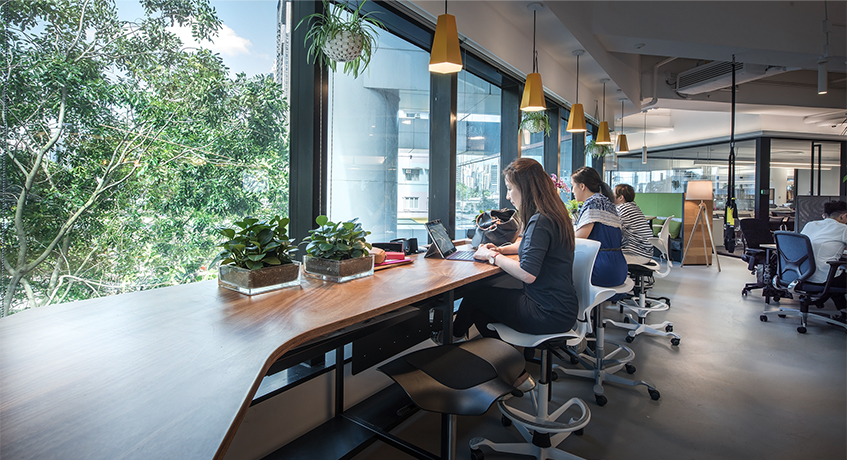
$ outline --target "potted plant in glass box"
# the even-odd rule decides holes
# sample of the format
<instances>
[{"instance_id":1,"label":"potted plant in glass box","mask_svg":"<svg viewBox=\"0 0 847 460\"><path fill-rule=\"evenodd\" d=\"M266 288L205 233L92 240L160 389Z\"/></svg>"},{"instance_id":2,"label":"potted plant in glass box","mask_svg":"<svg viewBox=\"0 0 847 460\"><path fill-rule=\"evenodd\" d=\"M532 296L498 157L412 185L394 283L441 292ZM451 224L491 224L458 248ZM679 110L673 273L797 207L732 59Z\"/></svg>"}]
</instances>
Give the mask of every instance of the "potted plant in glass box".
<instances>
[{"instance_id":1,"label":"potted plant in glass box","mask_svg":"<svg viewBox=\"0 0 847 460\"><path fill-rule=\"evenodd\" d=\"M304 269L307 276L334 282L343 282L371 275L373 274L374 258L368 251L372 246L366 242L366 236L371 232L363 231L361 224L357 222L358 218L343 222L333 223L324 214L315 218L319 228L310 230L310 235L304 238L303 244L308 243L306 249L307 254L304 258Z\"/></svg>"},{"instance_id":2,"label":"potted plant in glass box","mask_svg":"<svg viewBox=\"0 0 847 460\"><path fill-rule=\"evenodd\" d=\"M249 217L234 223L232 227L216 229L229 240L219 245L223 249L214 262L220 261L219 286L249 295L257 294L300 284L300 263L291 259L292 253L298 250L288 237L286 228L290 219L276 216L268 221L263 221Z\"/></svg>"}]
</instances>

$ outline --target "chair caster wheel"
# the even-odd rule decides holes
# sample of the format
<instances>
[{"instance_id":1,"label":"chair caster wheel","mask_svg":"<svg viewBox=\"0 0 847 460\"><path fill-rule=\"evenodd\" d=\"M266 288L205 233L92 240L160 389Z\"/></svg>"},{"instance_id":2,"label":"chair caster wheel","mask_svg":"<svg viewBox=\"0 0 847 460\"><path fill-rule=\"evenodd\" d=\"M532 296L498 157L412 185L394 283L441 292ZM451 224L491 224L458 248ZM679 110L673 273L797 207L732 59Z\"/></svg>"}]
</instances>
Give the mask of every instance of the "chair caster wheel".
<instances>
[{"instance_id":1,"label":"chair caster wheel","mask_svg":"<svg viewBox=\"0 0 847 460\"><path fill-rule=\"evenodd\" d=\"M672 332L673 330L673 325L669 325L665 327L665 331L668 332Z\"/></svg>"},{"instance_id":2,"label":"chair caster wheel","mask_svg":"<svg viewBox=\"0 0 847 460\"><path fill-rule=\"evenodd\" d=\"M582 428L575 431L574 432L575 435L579 436L583 436L584 434L584 428Z\"/></svg>"},{"instance_id":3,"label":"chair caster wheel","mask_svg":"<svg viewBox=\"0 0 847 460\"><path fill-rule=\"evenodd\" d=\"M779 302L781 298L779 296L775 296L772 298L775 302Z\"/></svg>"},{"instance_id":4,"label":"chair caster wheel","mask_svg":"<svg viewBox=\"0 0 847 460\"><path fill-rule=\"evenodd\" d=\"M595 395L595 399L598 405L602 407L603 406L608 402L607 398L603 395Z\"/></svg>"},{"instance_id":5,"label":"chair caster wheel","mask_svg":"<svg viewBox=\"0 0 847 460\"><path fill-rule=\"evenodd\" d=\"M625 369L628 374L634 374L636 371L636 367L633 365L629 363L628 363L626 364L625 365Z\"/></svg>"},{"instance_id":6,"label":"chair caster wheel","mask_svg":"<svg viewBox=\"0 0 847 460\"><path fill-rule=\"evenodd\" d=\"M650 396L652 400L659 400L660 398L660 392L654 389L648 389L649 396Z\"/></svg>"},{"instance_id":7,"label":"chair caster wheel","mask_svg":"<svg viewBox=\"0 0 847 460\"><path fill-rule=\"evenodd\" d=\"M626 336L625 341L628 343L632 343L634 339L634 337L628 336Z\"/></svg>"},{"instance_id":8,"label":"chair caster wheel","mask_svg":"<svg viewBox=\"0 0 847 460\"><path fill-rule=\"evenodd\" d=\"M624 316L623 322L625 323L629 323L631 322L629 317L627 315L625 318Z\"/></svg>"},{"instance_id":9,"label":"chair caster wheel","mask_svg":"<svg viewBox=\"0 0 847 460\"><path fill-rule=\"evenodd\" d=\"M786 318L786 315L784 314L778 314L778 317L782 318Z\"/></svg>"},{"instance_id":10,"label":"chair caster wheel","mask_svg":"<svg viewBox=\"0 0 847 460\"><path fill-rule=\"evenodd\" d=\"M579 363L579 359L578 358L574 356L570 356L570 363L574 365L575 365Z\"/></svg>"},{"instance_id":11,"label":"chair caster wheel","mask_svg":"<svg viewBox=\"0 0 847 460\"><path fill-rule=\"evenodd\" d=\"M797 329L798 332L801 333L806 333L807 331L806 327L800 326Z\"/></svg>"},{"instance_id":12,"label":"chair caster wheel","mask_svg":"<svg viewBox=\"0 0 847 460\"><path fill-rule=\"evenodd\" d=\"M765 315L760 315L759 319L763 322L767 322L768 320L767 316Z\"/></svg>"},{"instance_id":13,"label":"chair caster wheel","mask_svg":"<svg viewBox=\"0 0 847 460\"><path fill-rule=\"evenodd\" d=\"M501 425L505 427L508 427L512 425L512 421L509 418L504 415L502 415L501 418Z\"/></svg>"},{"instance_id":14,"label":"chair caster wheel","mask_svg":"<svg viewBox=\"0 0 847 460\"><path fill-rule=\"evenodd\" d=\"M484 460L484 456L483 452L479 449L471 449L471 459L474 460Z\"/></svg>"},{"instance_id":15,"label":"chair caster wheel","mask_svg":"<svg viewBox=\"0 0 847 460\"><path fill-rule=\"evenodd\" d=\"M746 297L748 293L748 291L744 290L742 290L742 293L741 293L743 297Z\"/></svg>"},{"instance_id":16,"label":"chair caster wheel","mask_svg":"<svg viewBox=\"0 0 847 460\"><path fill-rule=\"evenodd\" d=\"M671 344L674 346L679 346L680 342L680 339L678 338L675 338L671 339Z\"/></svg>"}]
</instances>

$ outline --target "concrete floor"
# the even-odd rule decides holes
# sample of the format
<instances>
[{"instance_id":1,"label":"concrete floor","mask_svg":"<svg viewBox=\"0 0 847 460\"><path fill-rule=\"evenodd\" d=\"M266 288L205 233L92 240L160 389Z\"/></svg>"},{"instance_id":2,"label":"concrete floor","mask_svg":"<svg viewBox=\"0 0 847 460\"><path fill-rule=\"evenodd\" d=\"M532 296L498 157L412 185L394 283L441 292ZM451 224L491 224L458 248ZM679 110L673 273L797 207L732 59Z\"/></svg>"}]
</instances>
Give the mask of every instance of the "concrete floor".
<instances>
[{"instance_id":1,"label":"concrete floor","mask_svg":"<svg viewBox=\"0 0 847 460\"><path fill-rule=\"evenodd\" d=\"M661 393L661 400L651 401L645 387L604 386L609 403L600 408L594 401L592 381L570 377L560 378L554 385L554 401L564 401L576 395L587 402L593 416L582 437L571 435L558 447L586 459L698 459L812 459L847 460L847 334L841 329L812 322L806 335L797 333L798 318L774 318L763 324L758 317L765 305L757 290L744 299L740 293L744 283L756 281L741 260L721 256L722 273L715 267L691 266L680 269L678 263L667 278L657 280L652 293L672 298L670 311L648 315L649 321L673 320L675 331L683 337L679 347L672 347L666 338L641 335L630 345L635 351L637 372L631 377L652 382ZM523 440L513 427L501 427L499 410L494 405L484 417L458 417L457 459L470 459L469 439L482 435L496 442L518 442ZM392 432L434 453L439 452L439 416L420 412ZM412 458L379 442L357 456L357 460ZM606 331L607 341L623 342L625 331L610 326ZM485 459L515 458L484 449ZM606 318L620 317L616 308L605 309ZM782 300L783 305L792 306L796 301ZM529 365L529 370L537 375L537 366Z\"/></svg>"}]
</instances>

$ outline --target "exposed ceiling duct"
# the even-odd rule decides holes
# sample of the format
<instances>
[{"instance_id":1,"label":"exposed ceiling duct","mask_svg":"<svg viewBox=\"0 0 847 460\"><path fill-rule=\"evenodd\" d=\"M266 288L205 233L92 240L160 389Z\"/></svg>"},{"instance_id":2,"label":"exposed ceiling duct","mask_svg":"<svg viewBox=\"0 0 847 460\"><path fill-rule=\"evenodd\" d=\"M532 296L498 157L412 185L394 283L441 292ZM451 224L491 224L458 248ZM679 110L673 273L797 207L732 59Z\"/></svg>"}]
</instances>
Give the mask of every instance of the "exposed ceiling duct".
<instances>
[{"instance_id":1,"label":"exposed ceiling duct","mask_svg":"<svg viewBox=\"0 0 847 460\"><path fill-rule=\"evenodd\" d=\"M675 91L683 95L695 95L730 87L732 83L732 62L715 61L678 73ZM791 70L786 67L744 63L736 63L736 84L740 84L779 74Z\"/></svg>"}]
</instances>

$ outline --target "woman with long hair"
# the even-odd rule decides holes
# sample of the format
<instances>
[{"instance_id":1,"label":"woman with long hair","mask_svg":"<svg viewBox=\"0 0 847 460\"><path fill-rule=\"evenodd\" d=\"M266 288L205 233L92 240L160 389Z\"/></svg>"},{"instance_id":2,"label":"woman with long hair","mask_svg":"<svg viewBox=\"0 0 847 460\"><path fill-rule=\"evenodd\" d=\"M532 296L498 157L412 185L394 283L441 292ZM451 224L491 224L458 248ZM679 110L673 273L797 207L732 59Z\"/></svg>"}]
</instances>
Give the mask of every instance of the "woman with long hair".
<instances>
[{"instance_id":1,"label":"woman with long hair","mask_svg":"<svg viewBox=\"0 0 847 460\"><path fill-rule=\"evenodd\" d=\"M480 246L474 256L478 260L487 261L502 268L509 275L522 283L522 289L509 289L487 286L481 286L465 295L454 322L454 336L463 338L474 323L482 335L496 338L496 333L485 326L490 323L502 323L521 332L533 334L565 332L574 327L578 311L578 302L572 279L575 240L573 227L567 209L559 197L552 181L537 161L522 157L508 165L503 172L507 189L507 198L518 211L521 223L521 238L514 243L498 247L490 243ZM504 254L518 254L519 260L500 256Z\"/></svg>"},{"instance_id":2,"label":"woman with long hair","mask_svg":"<svg viewBox=\"0 0 847 460\"><path fill-rule=\"evenodd\" d=\"M621 221L615 206L612 201L614 194L595 169L588 167L581 167L571 175L572 189L576 200L582 202L576 224L575 237L595 240L601 242L601 248L595 261L591 279L593 285L608 287L619 286L625 282L627 275L627 263L621 250L622 240Z\"/></svg>"}]
</instances>

